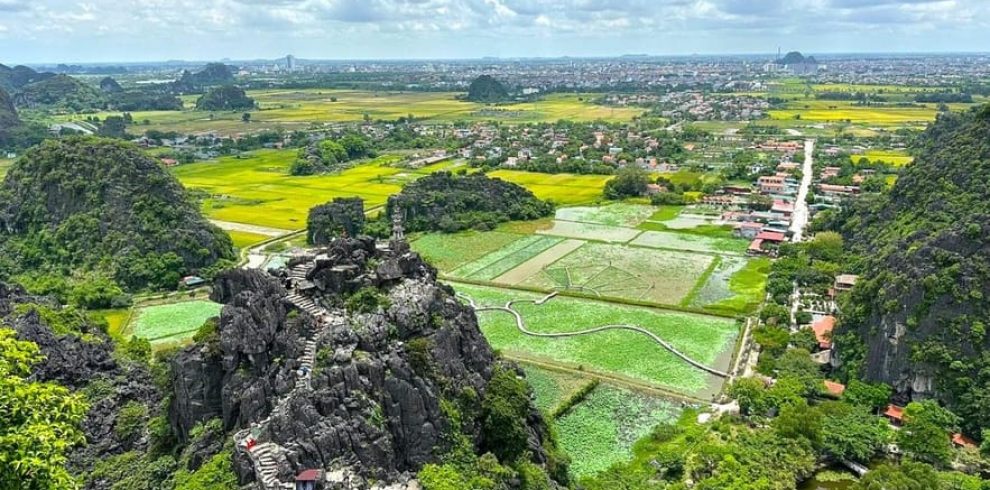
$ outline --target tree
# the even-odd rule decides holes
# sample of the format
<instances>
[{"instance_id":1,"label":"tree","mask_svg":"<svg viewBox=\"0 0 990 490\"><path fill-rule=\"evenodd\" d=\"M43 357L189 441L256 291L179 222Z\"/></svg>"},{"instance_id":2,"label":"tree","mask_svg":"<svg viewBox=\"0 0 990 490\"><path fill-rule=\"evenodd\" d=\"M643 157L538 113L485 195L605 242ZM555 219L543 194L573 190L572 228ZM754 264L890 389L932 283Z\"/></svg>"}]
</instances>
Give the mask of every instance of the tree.
<instances>
[{"instance_id":1,"label":"tree","mask_svg":"<svg viewBox=\"0 0 990 490\"><path fill-rule=\"evenodd\" d=\"M41 383L28 380L32 365L43 359L38 347L35 343L16 340L16 332L7 328L0 328L0 419L0 488L32 490L57 490L77 487L77 483L67 468L67 453L73 447L86 441L80 425L87 410L83 397L53 383Z\"/></svg>"},{"instance_id":2,"label":"tree","mask_svg":"<svg viewBox=\"0 0 990 490\"><path fill-rule=\"evenodd\" d=\"M930 399L920 402L913 402L908 404L904 412L904 425L898 433L897 441L902 452L913 460L924 462L940 467L947 466L951 459L952 453L950 438L948 432L957 428L959 418Z\"/></svg>"},{"instance_id":3,"label":"tree","mask_svg":"<svg viewBox=\"0 0 990 490\"><path fill-rule=\"evenodd\" d=\"M244 113L243 113L241 118L242 122L247 123L249 123L251 120L251 114L247 112L246 112Z\"/></svg>"},{"instance_id":4,"label":"tree","mask_svg":"<svg viewBox=\"0 0 990 490\"><path fill-rule=\"evenodd\" d=\"M107 116L99 129L99 135L116 138L126 138L126 122L122 116Z\"/></svg>"},{"instance_id":5,"label":"tree","mask_svg":"<svg viewBox=\"0 0 990 490\"><path fill-rule=\"evenodd\" d=\"M816 234L812 240L806 244L806 249L809 255L815 260L834 261L840 259L843 253L844 242L842 236L838 233L831 231L824 231Z\"/></svg>"},{"instance_id":6,"label":"tree","mask_svg":"<svg viewBox=\"0 0 990 490\"><path fill-rule=\"evenodd\" d=\"M780 413L773 421L773 427L782 437L806 439L815 448L820 447L823 439L823 417L819 410L808 405L807 401L802 400L797 403L782 406Z\"/></svg>"},{"instance_id":7,"label":"tree","mask_svg":"<svg viewBox=\"0 0 990 490\"><path fill-rule=\"evenodd\" d=\"M871 384L855 379L851 379L847 385L846 389L843 394L843 400L853 405L862 406L874 411L886 406L892 393L892 389L889 385L882 383Z\"/></svg>"},{"instance_id":8,"label":"tree","mask_svg":"<svg viewBox=\"0 0 990 490\"><path fill-rule=\"evenodd\" d=\"M634 166L628 166L618 171L614 178L606 182L604 189L604 195L607 199L614 200L644 195L650 182L649 174L641 168Z\"/></svg>"},{"instance_id":9,"label":"tree","mask_svg":"<svg viewBox=\"0 0 990 490\"><path fill-rule=\"evenodd\" d=\"M528 385L516 375L514 371L503 366L497 366L488 384L482 406L482 423L483 448L492 453L501 461L516 461L528 448L528 434L526 426L530 405Z\"/></svg>"},{"instance_id":10,"label":"tree","mask_svg":"<svg viewBox=\"0 0 990 490\"><path fill-rule=\"evenodd\" d=\"M867 473L860 481L853 485L853 490L929 490L941 488L937 472L930 465L914 462L905 462L900 464L885 463Z\"/></svg>"},{"instance_id":11,"label":"tree","mask_svg":"<svg viewBox=\"0 0 990 490\"><path fill-rule=\"evenodd\" d=\"M840 402L825 402L820 405L820 409L823 414L823 449L826 454L838 459L848 459L866 463L880 450L889 438L889 427L884 420L872 414L864 407L853 406Z\"/></svg>"}]
</instances>

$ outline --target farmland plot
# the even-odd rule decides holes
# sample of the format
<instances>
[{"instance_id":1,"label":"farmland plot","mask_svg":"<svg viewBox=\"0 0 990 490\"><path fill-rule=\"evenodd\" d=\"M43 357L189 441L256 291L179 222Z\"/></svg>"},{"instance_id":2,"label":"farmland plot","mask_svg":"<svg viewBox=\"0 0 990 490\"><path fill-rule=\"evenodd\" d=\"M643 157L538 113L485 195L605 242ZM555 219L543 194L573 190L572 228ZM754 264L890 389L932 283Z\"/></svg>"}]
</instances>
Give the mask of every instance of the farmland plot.
<instances>
[{"instance_id":1,"label":"farmland plot","mask_svg":"<svg viewBox=\"0 0 990 490\"><path fill-rule=\"evenodd\" d=\"M136 319L133 323L132 334L138 337L145 338L154 343L159 342L180 340L192 336L208 318L219 315L223 305L202 300L146 307L139 309L136 314Z\"/></svg>"},{"instance_id":2,"label":"farmland plot","mask_svg":"<svg viewBox=\"0 0 990 490\"><path fill-rule=\"evenodd\" d=\"M709 255L632 247L621 245L588 242L579 249L557 261L542 272L534 275L521 284L550 289L557 288L576 289L598 296L647 301L663 304L678 304L691 290L714 258Z\"/></svg>"},{"instance_id":3,"label":"farmland plot","mask_svg":"<svg viewBox=\"0 0 990 490\"><path fill-rule=\"evenodd\" d=\"M640 231L634 229L590 223L584 223L565 221L554 221L551 228L544 230L539 230L538 233L542 234L589 240L617 243L624 243L636 238Z\"/></svg>"},{"instance_id":4,"label":"farmland plot","mask_svg":"<svg viewBox=\"0 0 990 490\"><path fill-rule=\"evenodd\" d=\"M442 271L451 271L467 263L477 260L486 255L509 246L515 242L524 238L524 235L494 231L486 232L467 231L454 234L427 234L413 241L411 245L414 250L419 253L430 263Z\"/></svg>"},{"instance_id":5,"label":"farmland plot","mask_svg":"<svg viewBox=\"0 0 990 490\"><path fill-rule=\"evenodd\" d=\"M580 366L588 371L623 377L693 396L705 398L717 393L722 380L689 365L643 335L625 331L608 331L582 336L555 339L526 336L518 330L513 317L503 312L492 311L478 313L481 329L493 347L511 355L549 361L574 368ZM538 332L559 332L580 330L596 326L616 324L635 324L652 331L692 358L715 368L724 369L728 366L738 329L735 321L725 318L638 307L566 297L558 297L542 305L522 303L516 305L530 330ZM501 305L512 299L538 299L543 295L516 291L454 283L455 289L471 297L481 305Z\"/></svg>"},{"instance_id":6,"label":"farmland plot","mask_svg":"<svg viewBox=\"0 0 990 490\"><path fill-rule=\"evenodd\" d=\"M577 405L557 421L560 444L572 459L571 468L572 475L578 479L603 471L612 465L629 459L632 455L633 444L639 439L647 435L657 424L673 422L680 416L681 408L670 401L602 384L597 388L581 403Z\"/></svg>"},{"instance_id":7,"label":"farmland plot","mask_svg":"<svg viewBox=\"0 0 990 490\"><path fill-rule=\"evenodd\" d=\"M587 378L573 374L554 371L523 364L522 368L526 374L526 380L533 389L536 406L547 413L551 412L561 403L591 381Z\"/></svg>"},{"instance_id":8,"label":"farmland plot","mask_svg":"<svg viewBox=\"0 0 990 490\"><path fill-rule=\"evenodd\" d=\"M656 213L656 207L647 205L621 203L617 203L601 206L559 208L556 213L556 220L571 221L633 228Z\"/></svg>"},{"instance_id":9,"label":"farmland plot","mask_svg":"<svg viewBox=\"0 0 990 490\"><path fill-rule=\"evenodd\" d=\"M458 277L477 280L492 280L560 242L562 238L536 235L531 235L508 245L477 260L455 269L452 274Z\"/></svg>"}]
</instances>

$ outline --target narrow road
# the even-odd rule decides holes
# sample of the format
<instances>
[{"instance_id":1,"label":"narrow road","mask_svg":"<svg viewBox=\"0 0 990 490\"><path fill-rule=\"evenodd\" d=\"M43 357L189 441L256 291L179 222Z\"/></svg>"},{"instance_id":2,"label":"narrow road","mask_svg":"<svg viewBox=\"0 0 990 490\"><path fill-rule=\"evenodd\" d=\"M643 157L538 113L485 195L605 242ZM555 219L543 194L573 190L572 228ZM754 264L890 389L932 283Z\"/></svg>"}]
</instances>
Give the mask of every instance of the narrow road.
<instances>
[{"instance_id":1,"label":"narrow road","mask_svg":"<svg viewBox=\"0 0 990 490\"><path fill-rule=\"evenodd\" d=\"M805 142L805 157L802 172L802 179L796 200L790 229L793 233L792 242L799 242L802 240L804 231L809 219L809 209L806 201L813 178L813 156L815 140L808 138Z\"/></svg>"},{"instance_id":2,"label":"narrow road","mask_svg":"<svg viewBox=\"0 0 990 490\"><path fill-rule=\"evenodd\" d=\"M679 358L696 368L723 378L729 378L729 374L712 368L692 359L652 332L636 325L622 324L605 325L578 331L554 333L535 332L528 330L522 317L513 307L514 304L524 302L542 305L557 295L556 291L538 300L511 300L503 306L479 306L468 296L458 293L457 296L468 302L469 306L477 312L488 311L502 311L514 316L517 328L524 334L532 337L555 338L562 338L586 335L609 330L626 330L645 335Z\"/></svg>"}]
</instances>

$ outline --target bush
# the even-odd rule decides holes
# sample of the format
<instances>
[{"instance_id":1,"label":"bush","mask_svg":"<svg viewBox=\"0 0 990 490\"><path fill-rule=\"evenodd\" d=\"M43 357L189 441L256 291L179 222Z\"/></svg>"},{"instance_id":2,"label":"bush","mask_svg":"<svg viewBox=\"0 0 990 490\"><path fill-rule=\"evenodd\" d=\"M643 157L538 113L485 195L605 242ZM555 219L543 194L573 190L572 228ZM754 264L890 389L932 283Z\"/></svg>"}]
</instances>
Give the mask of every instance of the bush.
<instances>
[{"instance_id":1,"label":"bush","mask_svg":"<svg viewBox=\"0 0 990 490\"><path fill-rule=\"evenodd\" d=\"M526 424L530 409L529 389L527 384L517 376L516 372L503 366L497 366L488 384L482 406L482 421L483 449L491 452L502 461L516 461L528 448L528 432Z\"/></svg>"},{"instance_id":2,"label":"bush","mask_svg":"<svg viewBox=\"0 0 990 490\"><path fill-rule=\"evenodd\" d=\"M387 309L389 305L388 299L383 295L378 292L377 288L370 286L361 289L348 298L345 302L345 308L353 313L372 313L377 312L379 308Z\"/></svg>"},{"instance_id":3,"label":"bush","mask_svg":"<svg viewBox=\"0 0 990 490\"><path fill-rule=\"evenodd\" d=\"M117 415L114 427L114 432L118 438L124 441L128 441L138 437L144 428L144 423L148 413L147 407L143 404L134 400L128 402L122 407Z\"/></svg>"}]
</instances>

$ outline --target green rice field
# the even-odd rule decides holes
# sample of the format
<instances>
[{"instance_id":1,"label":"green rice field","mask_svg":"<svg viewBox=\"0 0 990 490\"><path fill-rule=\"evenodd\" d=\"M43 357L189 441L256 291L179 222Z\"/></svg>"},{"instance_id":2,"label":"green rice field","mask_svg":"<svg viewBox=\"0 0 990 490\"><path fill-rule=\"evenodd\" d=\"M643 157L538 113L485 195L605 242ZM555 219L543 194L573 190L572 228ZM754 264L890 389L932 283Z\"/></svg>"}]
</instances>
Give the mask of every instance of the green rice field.
<instances>
[{"instance_id":1,"label":"green rice field","mask_svg":"<svg viewBox=\"0 0 990 490\"><path fill-rule=\"evenodd\" d=\"M913 161L913 157L903 151L885 150L867 150L864 154L858 155L850 155L851 162L858 163L863 157L873 163L883 162L898 167L906 165Z\"/></svg>"},{"instance_id":2,"label":"green rice field","mask_svg":"<svg viewBox=\"0 0 990 490\"><path fill-rule=\"evenodd\" d=\"M697 397L709 397L718 392L723 380L692 367L643 335L627 331L608 331L584 336L556 339L529 337L517 330L513 317L506 313L494 311L478 313L481 329L493 347L513 356L541 360L620 377ZM631 306L559 296L544 305L518 304L517 309L523 316L530 330L541 332L558 332L578 330L609 324L635 324L654 332L686 354L699 361L720 368L727 368L739 328L733 319ZM537 299L543 295L487 287L453 283L454 288L471 297L481 305L503 304L512 299Z\"/></svg>"},{"instance_id":3,"label":"green rice field","mask_svg":"<svg viewBox=\"0 0 990 490\"><path fill-rule=\"evenodd\" d=\"M477 280L492 280L562 241L562 238L536 235L530 235L497 250L479 259L462 266L452 271L452 275L463 278Z\"/></svg>"},{"instance_id":4,"label":"green rice field","mask_svg":"<svg viewBox=\"0 0 990 490\"><path fill-rule=\"evenodd\" d=\"M208 301L199 300L145 307L136 310L130 328L130 334L150 340L153 344L160 342L170 342L191 337L208 318L219 315L222 305Z\"/></svg>"},{"instance_id":5,"label":"green rice field","mask_svg":"<svg viewBox=\"0 0 990 490\"><path fill-rule=\"evenodd\" d=\"M663 399L607 385L601 385L557 421L560 445L571 458L570 472L577 480L605 470L614 464L631 459L633 443L649 434L657 424L677 421L682 409L676 404Z\"/></svg>"},{"instance_id":6,"label":"green rice field","mask_svg":"<svg viewBox=\"0 0 990 490\"><path fill-rule=\"evenodd\" d=\"M270 236L240 231L228 230L226 232L231 238L235 247L242 249L269 239Z\"/></svg>"},{"instance_id":7,"label":"green rice field","mask_svg":"<svg viewBox=\"0 0 990 490\"><path fill-rule=\"evenodd\" d=\"M495 231L485 232L469 231L452 234L426 234L414 240L411 244L412 248L423 256L423 258L442 271L451 271L469 262L479 259L488 254L496 251L526 237L524 235Z\"/></svg>"}]
</instances>

